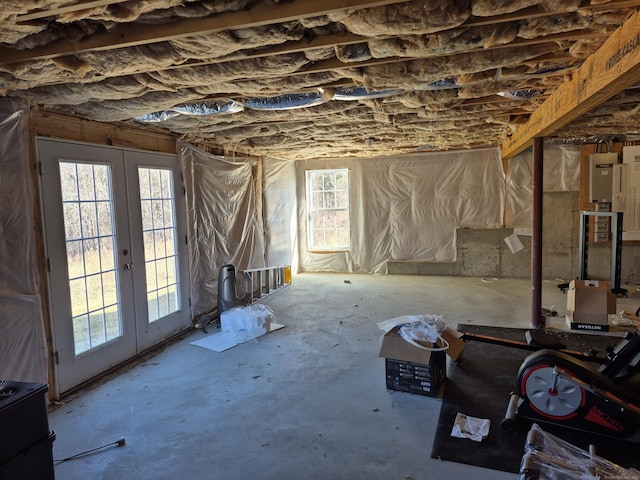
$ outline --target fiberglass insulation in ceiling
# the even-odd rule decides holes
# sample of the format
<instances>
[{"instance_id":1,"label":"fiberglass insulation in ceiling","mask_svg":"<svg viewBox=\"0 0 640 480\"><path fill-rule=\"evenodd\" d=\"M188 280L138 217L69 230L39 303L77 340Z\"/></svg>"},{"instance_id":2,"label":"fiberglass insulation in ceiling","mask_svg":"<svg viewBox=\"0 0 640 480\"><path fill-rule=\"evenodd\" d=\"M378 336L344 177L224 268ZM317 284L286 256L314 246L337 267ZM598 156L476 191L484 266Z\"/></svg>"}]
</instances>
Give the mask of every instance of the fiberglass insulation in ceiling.
<instances>
[{"instance_id":1,"label":"fiberglass insulation in ceiling","mask_svg":"<svg viewBox=\"0 0 640 480\"><path fill-rule=\"evenodd\" d=\"M100 121L133 124L142 128L175 133L183 140L251 154L289 159L400 154L429 150L446 150L502 144L557 87L570 79L575 69L636 11L640 1L566 0L368 1L142 0L5 0L0 15L0 95L28 102L33 107ZM558 136L621 135L639 130L636 109L640 93L631 87L559 131Z\"/></svg>"}]
</instances>

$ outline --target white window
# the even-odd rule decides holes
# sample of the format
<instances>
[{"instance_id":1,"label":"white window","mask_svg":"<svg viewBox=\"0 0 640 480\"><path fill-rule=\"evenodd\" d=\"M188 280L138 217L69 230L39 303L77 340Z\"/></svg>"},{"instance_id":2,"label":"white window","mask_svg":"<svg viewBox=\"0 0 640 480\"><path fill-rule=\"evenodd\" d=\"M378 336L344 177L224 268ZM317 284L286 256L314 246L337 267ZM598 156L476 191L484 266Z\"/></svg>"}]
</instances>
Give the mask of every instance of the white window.
<instances>
[{"instance_id":1,"label":"white window","mask_svg":"<svg viewBox=\"0 0 640 480\"><path fill-rule=\"evenodd\" d=\"M349 191L349 178L347 169L336 169L332 170L307 170L306 185L307 191L308 225L308 242L310 251L335 251L348 250L350 246Z\"/></svg>"},{"instance_id":2,"label":"white window","mask_svg":"<svg viewBox=\"0 0 640 480\"><path fill-rule=\"evenodd\" d=\"M145 264L148 310L148 319L151 323L179 310L180 304L178 278L178 260L176 248L175 193L173 182L173 173L171 169L140 167L138 169L139 178L143 236L144 238Z\"/></svg>"}]
</instances>

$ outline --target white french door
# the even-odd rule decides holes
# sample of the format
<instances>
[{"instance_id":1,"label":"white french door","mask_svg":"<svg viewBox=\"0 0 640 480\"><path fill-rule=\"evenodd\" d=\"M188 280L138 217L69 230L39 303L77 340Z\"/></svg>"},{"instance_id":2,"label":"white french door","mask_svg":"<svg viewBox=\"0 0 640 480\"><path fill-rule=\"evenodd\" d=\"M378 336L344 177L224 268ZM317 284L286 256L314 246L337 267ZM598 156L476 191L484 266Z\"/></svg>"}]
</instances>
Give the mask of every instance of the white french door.
<instances>
[{"instance_id":1,"label":"white french door","mask_svg":"<svg viewBox=\"0 0 640 480\"><path fill-rule=\"evenodd\" d=\"M56 357L56 378L58 391L62 393L149 348L190 325L184 200L177 156L39 138L37 148L41 171L41 184L46 245L49 267L49 300Z\"/></svg>"}]
</instances>

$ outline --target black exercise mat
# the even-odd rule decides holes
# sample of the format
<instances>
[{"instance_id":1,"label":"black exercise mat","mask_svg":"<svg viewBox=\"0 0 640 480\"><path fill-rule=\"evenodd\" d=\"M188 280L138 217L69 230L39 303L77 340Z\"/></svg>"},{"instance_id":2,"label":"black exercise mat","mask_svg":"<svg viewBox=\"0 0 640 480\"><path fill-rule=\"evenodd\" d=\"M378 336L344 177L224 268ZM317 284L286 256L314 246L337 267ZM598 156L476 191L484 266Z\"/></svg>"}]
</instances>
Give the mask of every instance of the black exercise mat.
<instances>
[{"instance_id":1,"label":"black exercise mat","mask_svg":"<svg viewBox=\"0 0 640 480\"><path fill-rule=\"evenodd\" d=\"M510 392L514 391L518 370L522 362L531 352L515 348L472 341L466 341L461 365L449 365L440 415L431 457L518 474L526 437L532 422L519 419L514 434L506 433L500 426L508 403ZM592 435L540 423L543 429L583 449L588 449L589 444L594 444L598 455L624 467L640 468L640 459L637 459L638 444ZM481 442L451 437L451 432L457 412L475 417L491 419L491 426L488 438ZM605 346L617 344L619 338L574 334L563 334L563 342L569 348L584 351L588 350L587 346L593 346L601 352ZM483 327L458 325L459 331L523 341L526 330L494 327Z\"/></svg>"}]
</instances>

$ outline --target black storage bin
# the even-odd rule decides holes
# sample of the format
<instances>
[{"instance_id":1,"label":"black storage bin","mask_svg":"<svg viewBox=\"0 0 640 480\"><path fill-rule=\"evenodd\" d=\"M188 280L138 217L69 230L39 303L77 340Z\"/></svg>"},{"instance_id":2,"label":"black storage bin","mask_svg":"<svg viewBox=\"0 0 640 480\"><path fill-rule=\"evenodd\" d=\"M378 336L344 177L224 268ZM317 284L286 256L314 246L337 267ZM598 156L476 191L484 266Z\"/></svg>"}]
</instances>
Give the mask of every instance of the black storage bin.
<instances>
[{"instance_id":1,"label":"black storage bin","mask_svg":"<svg viewBox=\"0 0 640 480\"><path fill-rule=\"evenodd\" d=\"M49 432L45 438L26 448L4 464L0 464L0 480L55 480L53 457L53 443L55 439L55 432Z\"/></svg>"},{"instance_id":2,"label":"black storage bin","mask_svg":"<svg viewBox=\"0 0 640 480\"><path fill-rule=\"evenodd\" d=\"M5 463L16 455L39 442L47 439L49 435L49 429L46 394L49 386L45 384L5 381L0 381L0 465Z\"/></svg>"}]
</instances>

